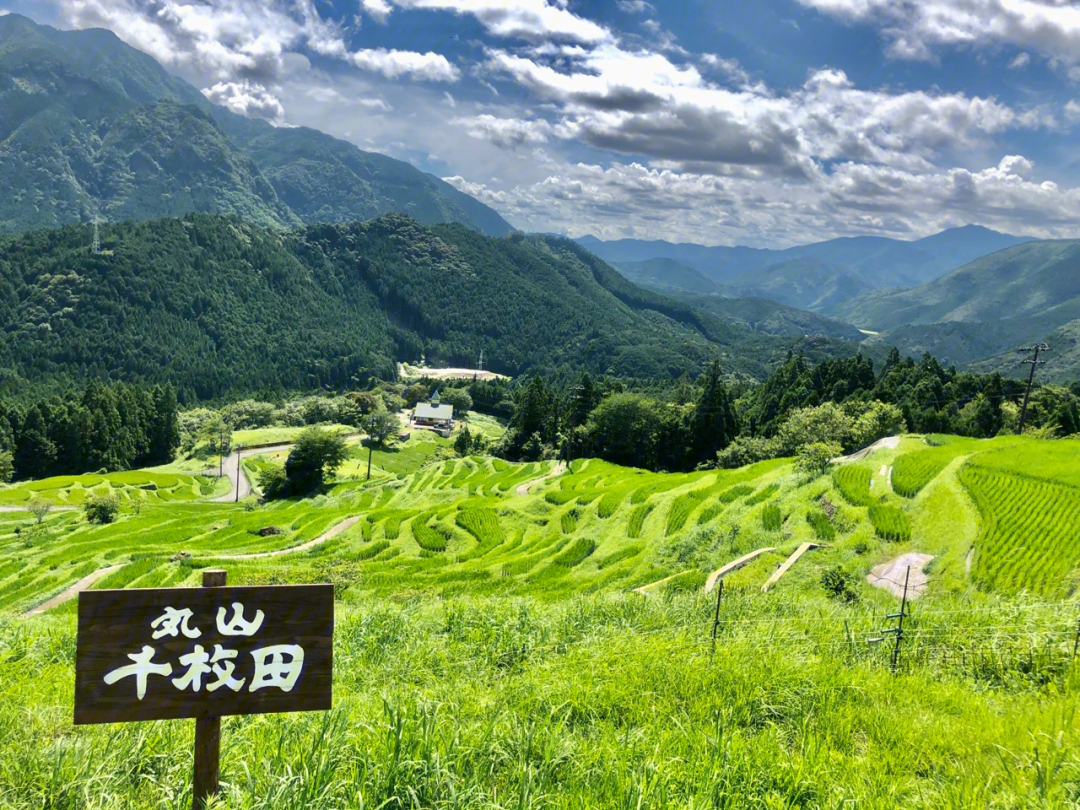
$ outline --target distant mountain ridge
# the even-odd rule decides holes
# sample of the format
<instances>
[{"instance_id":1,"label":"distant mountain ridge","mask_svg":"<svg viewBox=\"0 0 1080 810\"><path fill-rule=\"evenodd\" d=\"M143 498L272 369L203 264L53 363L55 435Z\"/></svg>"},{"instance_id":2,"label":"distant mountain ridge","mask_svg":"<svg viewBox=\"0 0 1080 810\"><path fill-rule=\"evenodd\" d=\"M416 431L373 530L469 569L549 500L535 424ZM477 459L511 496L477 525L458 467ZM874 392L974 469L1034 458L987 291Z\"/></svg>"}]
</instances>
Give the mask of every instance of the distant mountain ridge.
<instances>
[{"instance_id":1,"label":"distant mountain ridge","mask_svg":"<svg viewBox=\"0 0 1080 810\"><path fill-rule=\"evenodd\" d=\"M194 212L234 214L259 225L280 227L369 219L388 213L404 213L423 223L458 222L488 235L501 236L514 230L498 213L439 179L404 163L307 128L276 128L264 121L250 120L210 103L197 89L167 72L160 64L105 30L60 31L16 14L0 15L0 187L13 191L0 199L0 232L18 232L92 221L97 216L108 220L151 219Z\"/></svg>"},{"instance_id":2,"label":"distant mountain ridge","mask_svg":"<svg viewBox=\"0 0 1080 810\"><path fill-rule=\"evenodd\" d=\"M606 242L588 235L576 241L606 260L619 264L636 263L658 259L672 259L696 270L720 286L724 293L733 297L765 297L796 308L824 311L869 290L921 285L982 256L1032 240L998 232L971 224L910 242L875 236L847 237L780 250L743 247L712 247L694 244L626 239Z\"/></svg>"},{"instance_id":3,"label":"distant mountain ridge","mask_svg":"<svg viewBox=\"0 0 1080 810\"><path fill-rule=\"evenodd\" d=\"M1080 368L1080 240L1044 240L1024 243L978 259L926 284L909 289L872 291L827 310L832 316L879 333L867 342L900 346L910 352L928 351L947 362L1018 375L1018 347L1044 340L1051 343L1051 352L1039 372L1042 379L1078 379Z\"/></svg>"},{"instance_id":4,"label":"distant mountain ridge","mask_svg":"<svg viewBox=\"0 0 1080 810\"><path fill-rule=\"evenodd\" d=\"M362 223L309 225L290 230L261 228L232 216L191 214L151 221L111 223L100 226L100 253L92 251L92 229L85 225L0 237L0 395L17 396L37 386L59 388L94 378L174 384L184 402L250 394L340 388L394 377L397 362L425 359L435 365L469 365L482 350L488 369L515 376L534 372L582 371L649 380L697 373L712 357L720 357L729 373L744 379L762 379L794 350L814 359L855 353L858 343L840 339L773 336L635 286L570 239L516 234L490 238L454 222L427 227L401 214L388 215Z\"/></svg>"}]
</instances>

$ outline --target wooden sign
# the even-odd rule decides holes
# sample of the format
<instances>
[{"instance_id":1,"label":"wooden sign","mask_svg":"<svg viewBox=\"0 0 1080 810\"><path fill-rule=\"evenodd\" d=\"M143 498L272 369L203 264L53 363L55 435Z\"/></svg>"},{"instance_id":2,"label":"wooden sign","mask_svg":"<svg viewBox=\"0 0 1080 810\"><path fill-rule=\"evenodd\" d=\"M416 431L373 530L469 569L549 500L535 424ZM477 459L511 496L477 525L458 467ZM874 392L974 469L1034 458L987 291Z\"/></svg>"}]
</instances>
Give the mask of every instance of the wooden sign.
<instances>
[{"instance_id":1,"label":"wooden sign","mask_svg":"<svg viewBox=\"0 0 1080 810\"><path fill-rule=\"evenodd\" d=\"M210 718L228 715L324 710L332 707L333 585L304 585L298 586L181 588L83 591L79 596L74 723L83 724L188 718Z\"/></svg>"}]
</instances>

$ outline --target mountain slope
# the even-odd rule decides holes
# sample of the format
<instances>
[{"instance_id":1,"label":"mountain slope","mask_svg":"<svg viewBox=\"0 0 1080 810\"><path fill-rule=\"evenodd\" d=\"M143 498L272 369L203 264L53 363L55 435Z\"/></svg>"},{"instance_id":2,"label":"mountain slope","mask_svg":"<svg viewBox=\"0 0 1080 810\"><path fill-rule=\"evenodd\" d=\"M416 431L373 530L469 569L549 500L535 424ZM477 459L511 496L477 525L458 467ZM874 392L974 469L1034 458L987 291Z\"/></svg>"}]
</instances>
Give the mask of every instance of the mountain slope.
<instances>
[{"instance_id":1,"label":"mountain slope","mask_svg":"<svg viewBox=\"0 0 1080 810\"><path fill-rule=\"evenodd\" d=\"M490 208L409 164L376 154L310 129L276 129L263 121L251 121L210 103L193 87L167 73L157 62L103 30L59 31L14 14L0 16L0 188L16 190L0 200L0 232L15 232L89 221L98 216L113 219L149 219L192 212L232 213L263 225L287 227L306 222L340 222L404 211L425 223L458 222L491 235L507 234L513 228Z\"/></svg>"},{"instance_id":2,"label":"mountain slope","mask_svg":"<svg viewBox=\"0 0 1080 810\"><path fill-rule=\"evenodd\" d=\"M639 262L660 258L673 259L697 270L725 287L730 294L742 296L762 296L801 308L820 307L854 297L866 290L922 284L978 257L1031 240L975 226L967 226L949 230L912 242L870 236L842 238L780 250L757 249L744 247L709 247L686 243L676 244L660 241L622 240L604 242L589 235L577 241L606 260L618 263ZM815 278L806 282L810 286L833 288L834 293L820 293L808 289L797 295L789 286L805 272L811 272ZM763 270L773 277L775 284L758 282L757 273Z\"/></svg>"},{"instance_id":3,"label":"mountain slope","mask_svg":"<svg viewBox=\"0 0 1080 810\"><path fill-rule=\"evenodd\" d=\"M880 333L868 342L896 345L909 352L929 351L945 361L984 370L993 368L1014 377L1024 372L1015 349L1044 339L1061 350L1051 353L1039 373L1042 378L1056 380L1080 378L1080 358L1075 351L1076 323L1080 318L1080 240L1048 240L1022 244L976 260L935 281L913 288L894 291L873 291L830 311L840 318Z\"/></svg>"},{"instance_id":4,"label":"mountain slope","mask_svg":"<svg viewBox=\"0 0 1080 810\"><path fill-rule=\"evenodd\" d=\"M519 235L491 239L456 223L429 227L397 214L358 224L316 224L287 232L256 227L233 217L190 214L180 218L102 225L100 254L90 251L92 228L80 226L0 238L0 369L0 393L17 396L33 387L60 387L88 377L175 383L184 401L354 385L373 377L392 379L398 360L469 366L482 349L487 367L505 373L584 370L627 377L662 378L696 373L709 358L719 355L730 373L760 379L793 348L814 357L854 352L855 343L824 339L794 341L758 333L635 286L569 239Z\"/></svg>"},{"instance_id":5,"label":"mountain slope","mask_svg":"<svg viewBox=\"0 0 1080 810\"><path fill-rule=\"evenodd\" d=\"M643 261L611 263L613 267L629 280L640 286L661 292L682 291L708 294L720 292L720 286L699 271L679 261L668 258L656 258Z\"/></svg>"}]
</instances>

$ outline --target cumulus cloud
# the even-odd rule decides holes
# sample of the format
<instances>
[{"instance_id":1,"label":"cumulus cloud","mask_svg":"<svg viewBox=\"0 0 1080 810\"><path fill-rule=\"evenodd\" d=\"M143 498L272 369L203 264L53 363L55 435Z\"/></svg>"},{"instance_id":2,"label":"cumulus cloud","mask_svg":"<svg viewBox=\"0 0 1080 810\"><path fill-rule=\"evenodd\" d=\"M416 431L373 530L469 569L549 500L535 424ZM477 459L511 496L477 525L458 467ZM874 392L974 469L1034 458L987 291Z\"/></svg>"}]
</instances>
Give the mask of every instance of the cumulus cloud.
<instances>
[{"instance_id":1,"label":"cumulus cloud","mask_svg":"<svg viewBox=\"0 0 1080 810\"><path fill-rule=\"evenodd\" d=\"M152 55L161 63L212 77L215 82L227 85L238 82L265 85L282 79L298 59L303 63L302 49L393 78L402 77L435 81L456 81L460 71L439 54L377 48L349 52L339 24L320 17L312 0L173 0L60 0L63 17L72 28L107 27L133 46ZM369 14L390 10L383 0L365 0Z\"/></svg>"},{"instance_id":2,"label":"cumulus cloud","mask_svg":"<svg viewBox=\"0 0 1080 810\"><path fill-rule=\"evenodd\" d=\"M463 126L472 137L488 141L496 145L506 147L528 144L545 143L553 128L547 121L498 118L487 113L475 117L453 119L450 123Z\"/></svg>"},{"instance_id":3,"label":"cumulus cloud","mask_svg":"<svg viewBox=\"0 0 1080 810\"><path fill-rule=\"evenodd\" d=\"M819 162L848 160L886 164L916 171L930 170L939 153L981 145L991 135L1010 129L1049 125L1053 119L1039 111L1019 112L991 98L970 97L960 93L890 92L858 89L842 70L818 70L801 87L781 96L760 85L730 89L708 82L694 65L676 65L665 56L644 51L632 53L616 45L603 45L575 54L570 68L560 67L565 60L520 55L501 50L490 51L488 69L515 80L542 101L556 105L558 115L550 132L563 139L577 139L599 148L668 163L683 168L710 166L719 173L747 173L735 167L751 167L763 171L811 178ZM745 81L736 64L715 58L703 60ZM497 131L490 126L472 130L479 138Z\"/></svg>"},{"instance_id":4,"label":"cumulus cloud","mask_svg":"<svg viewBox=\"0 0 1080 810\"><path fill-rule=\"evenodd\" d=\"M804 5L843 19L876 23L890 40L890 52L899 58L926 59L932 57L934 45L975 45L1006 43L1034 51L1070 64L1080 62L1080 6L1070 0L797 0Z\"/></svg>"},{"instance_id":5,"label":"cumulus cloud","mask_svg":"<svg viewBox=\"0 0 1080 810\"><path fill-rule=\"evenodd\" d=\"M599 43L613 40L611 31L566 9L564 3L552 4L544 0L392 0L394 5L406 9L423 9L448 11L460 15L468 14L476 18L491 35L539 42L553 38L584 43Z\"/></svg>"},{"instance_id":6,"label":"cumulus cloud","mask_svg":"<svg viewBox=\"0 0 1080 810\"><path fill-rule=\"evenodd\" d=\"M365 12L377 20L378 22L385 23L392 12L392 6L385 0L362 0L362 6Z\"/></svg>"},{"instance_id":7,"label":"cumulus cloud","mask_svg":"<svg viewBox=\"0 0 1080 810\"><path fill-rule=\"evenodd\" d=\"M232 111L250 118L261 118L279 126L285 123L285 110L279 99L262 85L255 83L245 81L239 82L218 83L211 87L202 89L202 93L213 103L223 106Z\"/></svg>"},{"instance_id":8,"label":"cumulus cloud","mask_svg":"<svg viewBox=\"0 0 1080 810\"><path fill-rule=\"evenodd\" d=\"M392 79L405 76L415 79L444 82L457 80L461 72L443 56L432 52L420 53L379 48L359 50L348 55L348 61L361 69L373 71Z\"/></svg>"},{"instance_id":9,"label":"cumulus cloud","mask_svg":"<svg viewBox=\"0 0 1080 810\"><path fill-rule=\"evenodd\" d=\"M616 0L616 4L619 9L625 13L631 14L652 12L656 10L652 4L643 0Z\"/></svg>"},{"instance_id":10,"label":"cumulus cloud","mask_svg":"<svg viewBox=\"0 0 1080 810\"><path fill-rule=\"evenodd\" d=\"M755 179L723 177L647 167L636 162L605 167L578 163L534 183L501 190L451 177L444 180L494 206L523 227L567 232L574 236L592 232L602 238L657 237L711 244L794 245L826 238L869 233L904 238L924 236L949 227L973 223L1047 237L1077 236L1075 211L1080 203L1080 191L1029 179L1032 163L1021 156L1007 156L994 166L975 172L959 168L923 173L851 162L837 165L830 173L820 173L810 182L788 183L781 178Z\"/></svg>"}]
</instances>

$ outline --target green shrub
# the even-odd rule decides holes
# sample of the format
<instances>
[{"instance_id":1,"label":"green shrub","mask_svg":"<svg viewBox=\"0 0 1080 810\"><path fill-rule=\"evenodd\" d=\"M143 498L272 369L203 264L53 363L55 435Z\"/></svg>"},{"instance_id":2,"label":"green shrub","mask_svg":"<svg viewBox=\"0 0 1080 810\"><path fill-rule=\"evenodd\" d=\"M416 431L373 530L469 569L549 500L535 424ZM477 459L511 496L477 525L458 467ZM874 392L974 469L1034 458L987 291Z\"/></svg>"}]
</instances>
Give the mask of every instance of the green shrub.
<instances>
[{"instance_id":1,"label":"green shrub","mask_svg":"<svg viewBox=\"0 0 1080 810\"><path fill-rule=\"evenodd\" d=\"M768 531L780 531L783 523L783 516L780 507L775 504L769 504L764 507L762 511L762 524L764 529Z\"/></svg>"},{"instance_id":2,"label":"green shrub","mask_svg":"<svg viewBox=\"0 0 1080 810\"><path fill-rule=\"evenodd\" d=\"M88 522L102 524L112 523L119 512L120 505L119 498L114 494L90 494L84 503L84 509Z\"/></svg>"},{"instance_id":3,"label":"green shrub","mask_svg":"<svg viewBox=\"0 0 1080 810\"><path fill-rule=\"evenodd\" d=\"M877 535L886 540L902 542L910 540L911 534L910 522L907 515L897 506L877 504L870 506L868 513L870 521Z\"/></svg>"},{"instance_id":4,"label":"green shrub","mask_svg":"<svg viewBox=\"0 0 1080 810\"><path fill-rule=\"evenodd\" d=\"M831 597L849 603L853 603L859 601L859 594L854 588L854 579L841 566L834 566L823 573L820 582L822 586Z\"/></svg>"}]
</instances>

